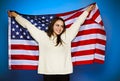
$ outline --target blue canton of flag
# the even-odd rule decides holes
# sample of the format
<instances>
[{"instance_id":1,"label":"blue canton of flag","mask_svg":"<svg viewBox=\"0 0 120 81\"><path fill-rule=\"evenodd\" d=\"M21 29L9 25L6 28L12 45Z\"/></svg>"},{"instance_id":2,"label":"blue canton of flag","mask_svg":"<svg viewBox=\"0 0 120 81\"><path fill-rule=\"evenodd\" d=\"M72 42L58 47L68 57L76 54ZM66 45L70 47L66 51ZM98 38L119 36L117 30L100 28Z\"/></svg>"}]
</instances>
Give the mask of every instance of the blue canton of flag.
<instances>
[{"instance_id":1,"label":"blue canton of flag","mask_svg":"<svg viewBox=\"0 0 120 81\"><path fill-rule=\"evenodd\" d=\"M45 31L48 29L48 26L50 22L55 16L56 15L20 15L22 16L32 23L34 25L39 29ZM16 22L14 18L12 18L11 21L12 21L11 24L11 38L14 39L20 39L33 40L33 39L30 35L27 29L26 29L22 27L20 26L22 25L20 25Z\"/></svg>"}]
</instances>

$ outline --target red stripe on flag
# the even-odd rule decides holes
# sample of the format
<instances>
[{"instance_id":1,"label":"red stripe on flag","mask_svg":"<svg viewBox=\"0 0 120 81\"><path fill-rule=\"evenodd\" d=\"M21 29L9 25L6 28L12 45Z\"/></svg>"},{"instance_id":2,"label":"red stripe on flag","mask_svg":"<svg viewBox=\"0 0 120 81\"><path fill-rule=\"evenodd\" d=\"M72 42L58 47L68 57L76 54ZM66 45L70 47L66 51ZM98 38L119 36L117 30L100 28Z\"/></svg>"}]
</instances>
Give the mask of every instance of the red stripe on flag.
<instances>
[{"instance_id":1,"label":"red stripe on flag","mask_svg":"<svg viewBox=\"0 0 120 81\"><path fill-rule=\"evenodd\" d=\"M94 54L95 50L96 49L92 49L90 50L86 50L82 51L72 52L72 57L77 56L91 55Z\"/></svg>"},{"instance_id":2,"label":"red stripe on flag","mask_svg":"<svg viewBox=\"0 0 120 81\"><path fill-rule=\"evenodd\" d=\"M65 26L67 27L65 28L69 28L72 24L69 24Z\"/></svg>"},{"instance_id":3,"label":"red stripe on flag","mask_svg":"<svg viewBox=\"0 0 120 81\"><path fill-rule=\"evenodd\" d=\"M101 54L99 55L104 55L105 53L106 52L100 49L97 49L96 47L96 53Z\"/></svg>"},{"instance_id":4,"label":"red stripe on flag","mask_svg":"<svg viewBox=\"0 0 120 81\"><path fill-rule=\"evenodd\" d=\"M81 25L85 25L97 23L93 20L89 19L90 20L85 20L85 22Z\"/></svg>"},{"instance_id":5,"label":"red stripe on flag","mask_svg":"<svg viewBox=\"0 0 120 81\"><path fill-rule=\"evenodd\" d=\"M65 21L76 18L80 16L83 12L78 12L68 18L66 19L65 20Z\"/></svg>"},{"instance_id":6,"label":"red stripe on flag","mask_svg":"<svg viewBox=\"0 0 120 81\"><path fill-rule=\"evenodd\" d=\"M12 55L11 53L11 59L16 60L38 60L38 56L33 56L21 54L22 55Z\"/></svg>"},{"instance_id":7,"label":"red stripe on flag","mask_svg":"<svg viewBox=\"0 0 120 81\"><path fill-rule=\"evenodd\" d=\"M101 21L98 23L103 26L103 22Z\"/></svg>"},{"instance_id":8,"label":"red stripe on flag","mask_svg":"<svg viewBox=\"0 0 120 81\"><path fill-rule=\"evenodd\" d=\"M99 10L97 9L96 13L93 15L92 19L95 20L100 14Z\"/></svg>"},{"instance_id":9,"label":"red stripe on flag","mask_svg":"<svg viewBox=\"0 0 120 81\"><path fill-rule=\"evenodd\" d=\"M16 44L18 45L12 44L11 47L11 49L17 49L21 50L19 49L28 50L38 50L38 46L28 45L24 45Z\"/></svg>"},{"instance_id":10,"label":"red stripe on flag","mask_svg":"<svg viewBox=\"0 0 120 81\"><path fill-rule=\"evenodd\" d=\"M91 39L89 40L85 40L76 42L72 42L72 45L70 46L75 47L81 45L85 45L94 44L100 42L100 44L105 45L106 43L106 41L105 40L97 39ZM96 43L96 41L97 41L97 42Z\"/></svg>"},{"instance_id":11,"label":"red stripe on flag","mask_svg":"<svg viewBox=\"0 0 120 81\"><path fill-rule=\"evenodd\" d=\"M102 64L104 63L104 60L96 59L95 57L94 62Z\"/></svg>"},{"instance_id":12,"label":"red stripe on flag","mask_svg":"<svg viewBox=\"0 0 120 81\"><path fill-rule=\"evenodd\" d=\"M85 22L81 25L85 25L92 24L96 23L96 22L90 19L89 20L85 20ZM66 28L68 28L73 24L71 23L72 24L68 24L67 23Z\"/></svg>"},{"instance_id":13,"label":"red stripe on flag","mask_svg":"<svg viewBox=\"0 0 120 81\"><path fill-rule=\"evenodd\" d=\"M79 61L73 62L73 66L80 65L89 64L93 64L93 60L87 60L83 61Z\"/></svg>"},{"instance_id":14,"label":"red stripe on flag","mask_svg":"<svg viewBox=\"0 0 120 81\"><path fill-rule=\"evenodd\" d=\"M105 52L103 50L99 49L92 49L90 50L86 50L82 51L72 52L72 57L77 56L78 56L91 55L95 53L97 53L103 55L104 55Z\"/></svg>"},{"instance_id":15,"label":"red stripe on flag","mask_svg":"<svg viewBox=\"0 0 120 81\"><path fill-rule=\"evenodd\" d=\"M80 36L90 34L95 34L99 33L100 34L105 35L105 31L100 29L91 29L87 30L83 30L78 32L77 36Z\"/></svg>"},{"instance_id":16,"label":"red stripe on flag","mask_svg":"<svg viewBox=\"0 0 120 81\"><path fill-rule=\"evenodd\" d=\"M35 70L39 67L38 66L26 65L11 65L11 69L18 70Z\"/></svg>"}]
</instances>

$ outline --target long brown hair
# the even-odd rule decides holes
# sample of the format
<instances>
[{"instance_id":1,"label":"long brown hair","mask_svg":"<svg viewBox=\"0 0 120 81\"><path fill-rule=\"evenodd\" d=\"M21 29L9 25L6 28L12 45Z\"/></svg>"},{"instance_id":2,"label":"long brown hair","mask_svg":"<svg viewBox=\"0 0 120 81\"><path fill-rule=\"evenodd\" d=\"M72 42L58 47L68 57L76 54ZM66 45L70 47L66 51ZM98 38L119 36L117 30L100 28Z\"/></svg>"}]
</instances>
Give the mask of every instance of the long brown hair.
<instances>
[{"instance_id":1,"label":"long brown hair","mask_svg":"<svg viewBox=\"0 0 120 81\"><path fill-rule=\"evenodd\" d=\"M53 27L56 21L59 20L63 21L64 24L63 27L64 25L63 30L61 34L59 35L57 35L56 45L54 46L58 46L60 43L60 46L63 42L63 39L62 41L61 36L63 32L65 32L66 29L64 20L62 18L56 17L52 19L51 22L48 26L48 30L46 32L49 37L51 37L52 36L54 31L53 32Z\"/></svg>"}]
</instances>

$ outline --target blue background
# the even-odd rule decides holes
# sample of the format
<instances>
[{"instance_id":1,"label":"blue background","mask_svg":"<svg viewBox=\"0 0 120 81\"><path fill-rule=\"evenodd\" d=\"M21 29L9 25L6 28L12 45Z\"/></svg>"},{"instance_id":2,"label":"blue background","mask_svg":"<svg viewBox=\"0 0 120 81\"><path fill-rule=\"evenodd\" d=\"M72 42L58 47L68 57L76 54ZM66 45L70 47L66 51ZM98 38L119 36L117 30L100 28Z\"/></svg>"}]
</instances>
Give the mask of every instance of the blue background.
<instances>
[{"instance_id":1,"label":"blue background","mask_svg":"<svg viewBox=\"0 0 120 81\"><path fill-rule=\"evenodd\" d=\"M119 49L120 43L119 45L120 39L120 35L119 37L120 31L120 7L120 1L118 0L62 0L64 1L60 0L1 0L0 3L0 81L42 81L42 76L37 74L37 71L31 70L8 70L8 29L8 25L7 10L15 10L21 13L28 14L49 14L65 12L78 9L86 6L94 2L96 2L98 5L103 20L107 35L106 56L104 64L99 64L83 65L74 67L74 72L71 76L71 81L120 81L120 47Z\"/></svg>"}]
</instances>

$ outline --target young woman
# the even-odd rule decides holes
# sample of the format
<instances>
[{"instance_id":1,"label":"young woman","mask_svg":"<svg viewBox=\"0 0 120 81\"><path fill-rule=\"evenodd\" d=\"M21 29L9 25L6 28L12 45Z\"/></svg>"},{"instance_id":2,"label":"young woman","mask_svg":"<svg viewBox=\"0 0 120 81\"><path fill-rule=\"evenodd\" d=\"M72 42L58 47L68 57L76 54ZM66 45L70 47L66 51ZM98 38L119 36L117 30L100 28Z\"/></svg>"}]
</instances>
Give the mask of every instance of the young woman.
<instances>
[{"instance_id":1,"label":"young woman","mask_svg":"<svg viewBox=\"0 0 120 81\"><path fill-rule=\"evenodd\" d=\"M91 10L93 10L95 7L95 5L92 5L88 7L77 19L71 26L71 27L66 29L64 20L61 18L54 18L51 22L49 26L47 31L45 32L38 29L32 24L29 21L22 17L18 14L17 13L8 11L8 16L10 17L14 17L17 22L29 31L32 37L37 41L40 48L39 55L40 55L38 65L38 74L43 74L44 80L45 81L69 81L69 73L70 75L73 71L73 69L71 57L71 41L74 39L78 32L81 24L83 24L83 23Z\"/></svg>"}]
</instances>

